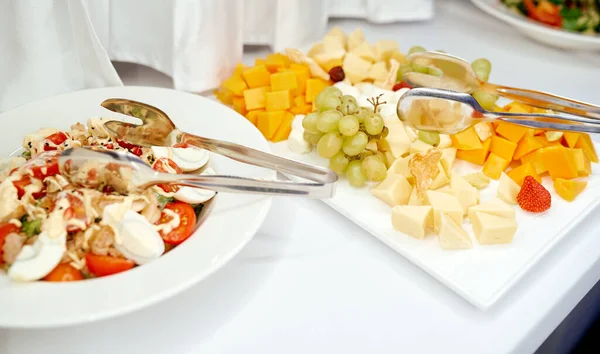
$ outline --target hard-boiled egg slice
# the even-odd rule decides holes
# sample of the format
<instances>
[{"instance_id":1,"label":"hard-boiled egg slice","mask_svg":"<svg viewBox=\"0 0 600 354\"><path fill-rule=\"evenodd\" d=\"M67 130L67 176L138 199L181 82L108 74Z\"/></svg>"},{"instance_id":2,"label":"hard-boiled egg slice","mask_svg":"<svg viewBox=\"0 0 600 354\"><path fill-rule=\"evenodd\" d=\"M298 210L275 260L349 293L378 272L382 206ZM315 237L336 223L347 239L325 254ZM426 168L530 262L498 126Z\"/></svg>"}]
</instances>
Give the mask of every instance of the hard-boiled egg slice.
<instances>
[{"instance_id":1,"label":"hard-boiled egg slice","mask_svg":"<svg viewBox=\"0 0 600 354\"><path fill-rule=\"evenodd\" d=\"M213 198L217 193L214 191L198 188L183 186L174 194L174 198L180 201L185 202L191 204L198 204L203 203ZM214 175L215 171L211 168L206 168L200 175Z\"/></svg>"},{"instance_id":2,"label":"hard-boiled egg slice","mask_svg":"<svg viewBox=\"0 0 600 354\"><path fill-rule=\"evenodd\" d=\"M165 251L164 243L160 235L148 221L141 215L131 210L127 210L124 215L122 220L112 227L118 232L118 242L115 242L115 248L120 252L128 259L133 261L139 265L147 263L160 257ZM105 208L109 208L110 205Z\"/></svg>"},{"instance_id":3,"label":"hard-boiled egg slice","mask_svg":"<svg viewBox=\"0 0 600 354\"><path fill-rule=\"evenodd\" d=\"M48 237L47 232L42 232L33 245L26 245L22 248L15 261L8 270L8 276L12 279L18 281L33 281L41 279L52 271L60 262L66 249L66 232L56 239Z\"/></svg>"},{"instance_id":4,"label":"hard-boiled egg slice","mask_svg":"<svg viewBox=\"0 0 600 354\"><path fill-rule=\"evenodd\" d=\"M175 148L158 146L154 146L151 148L153 155L157 158L169 158L179 166L183 172L187 172L197 170L205 166L209 159L209 154L207 150L190 147L188 148Z\"/></svg>"}]
</instances>

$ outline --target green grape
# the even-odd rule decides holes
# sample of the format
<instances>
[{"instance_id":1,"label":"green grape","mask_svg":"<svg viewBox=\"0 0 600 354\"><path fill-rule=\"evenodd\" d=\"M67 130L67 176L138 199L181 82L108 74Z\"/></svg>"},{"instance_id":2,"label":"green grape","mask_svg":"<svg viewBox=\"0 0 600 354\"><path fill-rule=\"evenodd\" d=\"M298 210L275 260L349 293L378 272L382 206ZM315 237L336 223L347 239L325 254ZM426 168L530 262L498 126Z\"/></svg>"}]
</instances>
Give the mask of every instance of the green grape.
<instances>
[{"instance_id":1,"label":"green grape","mask_svg":"<svg viewBox=\"0 0 600 354\"><path fill-rule=\"evenodd\" d=\"M342 137L340 137L338 133L330 132L322 136L317 145L317 151L320 156L324 158L330 158L337 154L341 149L344 141Z\"/></svg>"},{"instance_id":2,"label":"green grape","mask_svg":"<svg viewBox=\"0 0 600 354\"><path fill-rule=\"evenodd\" d=\"M431 69L427 66L414 63L411 63L412 71L419 73L428 74L429 74L429 69Z\"/></svg>"},{"instance_id":3,"label":"green grape","mask_svg":"<svg viewBox=\"0 0 600 354\"><path fill-rule=\"evenodd\" d=\"M493 110L495 105L495 103L498 99L498 96L484 91L476 91L472 93L472 95L477 101L481 106L483 108L487 110Z\"/></svg>"},{"instance_id":4,"label":"green grape","mask_svg":"<svg viewBox=\"0 0 600 354\"><path fill-rule=\"evenodd\" d=\"M408 52L408 55L415 53L421 52L425 52L427 50L423 47L419 46L414 46L410 48Z\"/></svg>"},{"instance_id":5,"label":"green grape","mask_svg":"<svg viewBox=\"0 0 600 354\"><path fill-rule=\"evenodd\" d=\"M418 139L430 145L431 145L435 146L439 144L440 140L440 138L439 133L423 131L419 131L418 134Z\"/></svg>"},{"instance_id":6,"label":"green grape","mask_svg":"<svg viewBox=\"0 0 600 354\"><path fill-rule=\"evenodd\" d=\"M344 95L342 98L342 102L340 107L340 111L345 115L353 114L357 111L358 107L358 105L356 99L352 96L348 95Z\"/></svg>"},{"instance_id":7,"label":"green grape","mask_svg":"<svg viewBox=\"0 0 600 354\"><path fill-rule=\"evenodd\" d=\"M331 95L335 96L341 100L343 96L343 95L342 91L338 88L334 86L329 86L324 89L323 90L321 93L325 93L327 95Z\"/></svg>"},{"instance_id":8,"label":"green grape","mask_svg":"<svg viewBox=\"0 0 600 354\"><path fill-rule=\"evenodd\" d=\"M404 75L407 73L412 71L412 66L409 64L405 64L400 66L397 73L397 77L396 81L399 82L405 81L404 80Z\"/></svg>"},{"instance_id":9,"label":"green grape","mask_svg":"<svg viewBox=\"0 0 600 354\"><path fill-rule=\"evenodd\" d=\"M372 114L373 116L373 110L369 108L363 107L359 107L356 113L353 114L357 119L359 123L364 123L366 118L371 116Z\"/></svg>"},{"instance_id":10,"label":"green grape","mask_svg":"<svg viewBox=\"0 0 600 354\"><path fill-rule=\"evenodd\" d=\"M349 156L355 156L359 154L364 151L366 146L368 142L368 136L363 132L359 131L356 135L344 138L343 146L342 148L344 153Z\"/></svg>"},{"instance_id":11,"label":"green grape","mask_svg":"<svg viewBox=\"0 0 600 354\"><path fill-rule=\"evenodd\" d=\"M387 169L384 163L376 155L372 155L366 157L362 160L361 167L363 175L369 180L379 182L384 180L387 174Z\"/></svg>"},{"instance_id":12,"label":"green grape","mask_svg":"<svg viewBox=\"0 0 600 354\"><path fill-rule=\"evenodd\" d=\"M312 145L317 145L323 134L319 133L313 133L306 131L303 133L303 137L305 141Z\"/></svg>"},{"instance_id":13,"label":"green grape","mask_svg":"<svg viewBox=\"0 0 600 354\"><path fill-rule=\"evenodd\" d=\"M324 112L320 113L319 118L316 125L318 130L323 133L334 132L338 130L339 121L343 115L342 113L336 110L331 110Z\"/></svg>"},{"instance_id":14,"label":"green grape","mask_svg":"<svg viewBox=\"0 0 600 354\"><path fill-rule=\"evenodd\" d=\"M471 66L473 70L476 74L479 79L485 82L487 82L492 69L491 62L488 60L484 58L479 58L472 62Z\"/></svg>"},{"instance_id":15,"label":"green grape","mask_svg":"<svg viewBox=\"0 0 600 354\"><path fill-rule=\"evenodd\" d=\"M302 121L302 125L305 131L313 133L317 133L318 131L316 124L319 118L319 113L314 112L305 116Z\"/></svg>"},{"instance_id":16,"label":"green grape","mask_svg":"<svg viewBox=\"0 0 600 354\"><path fill-rule=\"evenodd\" d=\"M343 117L342 117L339 122L339 132L344 135L347 136L352 136L356 134L359 130L360 127L358 119L355 116L351 115L347 115Z\"/></svg>"},{"instance_id":17,"label":"green grape","mask_svg":"<svg viewBox=\"0 0 600 354\"><path fill-rule=\"evenodd\" d=\"M317 109L321 112L323 112L331 110L335 110L339 108L341 106L342 102L338 97L331 95L329 95L321 99L319 103L316 103Z\"/></svg>"},{"instance_id":18,"label":"green grape","mask_svg":"<svg viewBox=\"0 0 600 354\"><path fill-rule=\"evenodd\" d=\"M381 133L384 127L384 121L382 117L378 114L372 114L372 115L366 118L364 122L366 132L370 135L376 135Z\"/></svg>"},{"instance_id":19,"label":"green grape","mask_svg":"<svg viewBox=\"0 0 600 354\"><path fill-rule=\"evenodd\" d=\"M360 160L354 160L348 164L346 171L346 177L351 185L355 187L363 187L366 181L366 178L362 171L362 164Z\"/></svg>"},{"instance_id":20,"label":"green grape","mask_svg":"<svg viewBox=\"0 0 600 354\"><path fill-rule=\"evenodd\" d=\"M336 173L341 175L341 174L345 173L348 166L349 162L348 158L341 152L338 153L330 158L329 164L329 168Z\"/></svg>"}]
</instances>

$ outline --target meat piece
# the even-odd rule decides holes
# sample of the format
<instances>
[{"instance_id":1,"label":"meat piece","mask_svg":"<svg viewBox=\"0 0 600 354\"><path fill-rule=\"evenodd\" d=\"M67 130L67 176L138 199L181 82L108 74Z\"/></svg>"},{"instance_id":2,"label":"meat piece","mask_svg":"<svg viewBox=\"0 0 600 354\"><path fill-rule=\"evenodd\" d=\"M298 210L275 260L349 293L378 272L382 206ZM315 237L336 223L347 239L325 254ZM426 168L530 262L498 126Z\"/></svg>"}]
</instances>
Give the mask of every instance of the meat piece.
<instances>
[{"instance_id":1,"label":"meat piece","mask_svg":"<svg viewBox=\"0 0 600 354\"><path fill-rule=\"evenodd\" d=\"M107 226L103 226L92 235L89 241L90 249L93 254L105 256L108 255L109 249L114 242L114 234L111 228Z\"/></svg>"},{"instance_id":2,"label":"meat piece","mask_svg":"<svg viewBox=\"0 0 600 354\"><path fill-rule=\"evenodd\" d=\"M22 248L26 237L20 235L16 233L11 233L6 236L2 251L3 251L3 262L9 264L13 264Z\"/></svg>"}]
</instances>

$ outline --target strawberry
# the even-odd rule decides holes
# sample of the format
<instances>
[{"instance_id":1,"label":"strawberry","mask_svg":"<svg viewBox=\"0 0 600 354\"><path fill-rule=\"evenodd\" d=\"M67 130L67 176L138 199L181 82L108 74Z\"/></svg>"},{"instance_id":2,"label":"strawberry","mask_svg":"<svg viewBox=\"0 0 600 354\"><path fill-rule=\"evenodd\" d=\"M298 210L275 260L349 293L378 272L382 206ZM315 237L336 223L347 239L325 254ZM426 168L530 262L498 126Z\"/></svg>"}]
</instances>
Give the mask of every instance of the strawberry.
<instances>
[{"instance_id":1,"label":"strawberry","mask_svg":"<svg viewBox=\"0 0 600 354\"><path fill-rule=\"evenodd\" d=\"M519 205L523 210L531 212L542 212L548 210L551 206L551 196L548 190L547 190L531 176L526 176L519 192L517 196L517 200Z\"/></svg>"}]
</instances>

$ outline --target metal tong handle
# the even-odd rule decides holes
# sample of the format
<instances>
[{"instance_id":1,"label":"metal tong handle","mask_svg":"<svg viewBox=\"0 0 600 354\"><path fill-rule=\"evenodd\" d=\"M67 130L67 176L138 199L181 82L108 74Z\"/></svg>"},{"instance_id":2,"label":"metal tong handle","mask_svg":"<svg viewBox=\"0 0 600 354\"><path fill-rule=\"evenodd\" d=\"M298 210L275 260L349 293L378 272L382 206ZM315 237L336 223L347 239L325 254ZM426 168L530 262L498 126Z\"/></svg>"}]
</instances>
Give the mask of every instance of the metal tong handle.
<instances>
[{"instance_id":1,"label":"metal tong handle","mask_svg":"<svg viewBox=\"0 0 600 354\"><path fill-rule=\"evenodd\" d=\"M516 88L488 83L484 83L482 88L486 91L510 99L543 109L547 109L551 110L600 120L600 106L591 104L544 92L526 89Z\"/></svg>"}]
</instances>

